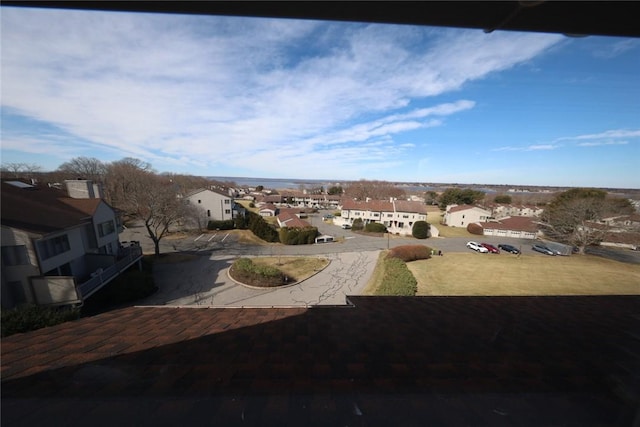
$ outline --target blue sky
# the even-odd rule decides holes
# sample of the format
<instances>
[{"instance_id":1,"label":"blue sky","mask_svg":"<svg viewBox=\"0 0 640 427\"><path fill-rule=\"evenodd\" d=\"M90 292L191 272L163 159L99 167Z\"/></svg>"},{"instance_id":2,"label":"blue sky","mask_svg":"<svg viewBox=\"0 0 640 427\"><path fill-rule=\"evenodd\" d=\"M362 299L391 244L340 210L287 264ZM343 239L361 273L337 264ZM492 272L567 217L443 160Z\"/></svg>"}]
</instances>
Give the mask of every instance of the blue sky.
<instances>
[{"instance_id":1,"label":"blue sky","mask_svg":"<svg viewBox=\"0 0 640 427\"><path fill-rule=\"evenodd\" d=\"M77 156L95 157L108 162L131 156L151 163L157 171L209 176L353 180L376 179L393 181L640 188L640 39L601 37L568 38L562 35L424 27L229 17L210 17L28 9L1 7L1 55L2 163L22 162L38 164L48 171Z\"/></svg>"}]
</instances>

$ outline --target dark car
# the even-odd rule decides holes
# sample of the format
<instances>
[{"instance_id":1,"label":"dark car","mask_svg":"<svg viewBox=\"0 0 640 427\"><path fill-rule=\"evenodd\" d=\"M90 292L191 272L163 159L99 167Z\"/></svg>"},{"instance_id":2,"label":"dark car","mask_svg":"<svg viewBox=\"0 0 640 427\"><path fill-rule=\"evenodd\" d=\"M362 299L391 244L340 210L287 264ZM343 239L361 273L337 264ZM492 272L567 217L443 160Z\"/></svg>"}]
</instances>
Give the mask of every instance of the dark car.
<instances>
[{"instance_id":1,"label":"dark car","mask_svg":"<svg viewBox=\"0 0 640 427\"><path fill-rule=\"evenodd\" d=\"M517 248L511 245L507 244L499 244L498 247L499 248L507 252L514 254L519 254L520 252L521 251Z\"/></svg>"},{"instance_id":2,"label":"dark car","mask_svg":"<svg viewBox=\"0 0 640 427\"><path fill-rule=\"evenodd\" d=\"M489 252L490 253L500 254L500 250L496 247L495 246L488 243L481 243L482 246L486 248Z\"/></svg>"},{"instance_id":3,"label":"dark car","mask_svg":"<svg viewBox=\"0 0 640 427\"><path fill-rule=\"evenodd\" d=\"M532 245L532 250L548 255L552 255L552 256L556 255L556 252L553 251L549 248L543 245L539 244L536 244Z\"/></svg>"}]
</instances>

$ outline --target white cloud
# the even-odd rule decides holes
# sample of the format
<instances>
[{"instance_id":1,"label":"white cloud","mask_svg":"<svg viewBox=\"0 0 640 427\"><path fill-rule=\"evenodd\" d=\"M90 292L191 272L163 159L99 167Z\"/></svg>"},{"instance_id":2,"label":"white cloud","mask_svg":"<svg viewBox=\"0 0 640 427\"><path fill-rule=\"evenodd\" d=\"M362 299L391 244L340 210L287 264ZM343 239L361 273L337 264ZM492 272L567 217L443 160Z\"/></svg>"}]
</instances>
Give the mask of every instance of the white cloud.
<instances>
[{"instance_id":1,"label":"white cloud","mask_svg":"<svg viewBox=\"0 0 640 427\"><path fill-rule=\"evenodd\" d=\"M487 35L480 31L444 30L435 42L428 30L416 27L324 23L308 21L106 13L5 8L2 14L2 62L3 88L2 105L31 118L52 125L82 141L154 163L208 165L223 164L272 170L284 161L298 160L301 174L326 161L362 169L391 167L389 152L405 153L415 147L394 144L394 136L405 132L443 125L447 117L474 108L476 102L465 99L424 108L413 107L417 100L460 89L465 83L528 61L563 39L561 35L497 33ZM44 151L43 145L26 138L20 142ZM371 141L380 143L374 151Z\"/></svg>"},{"instance_id":2,"label":"white cloud","mask_svg":"<svg viewBox=\"0 0 640 427\"><path fill-rule=\"evenodd\" d=\"M609 145L627 145L629 141L601 141L597 142L588 142L580 143L576 144L579 146L586 147L598 146Z\"/></svg>"}]
</instances>

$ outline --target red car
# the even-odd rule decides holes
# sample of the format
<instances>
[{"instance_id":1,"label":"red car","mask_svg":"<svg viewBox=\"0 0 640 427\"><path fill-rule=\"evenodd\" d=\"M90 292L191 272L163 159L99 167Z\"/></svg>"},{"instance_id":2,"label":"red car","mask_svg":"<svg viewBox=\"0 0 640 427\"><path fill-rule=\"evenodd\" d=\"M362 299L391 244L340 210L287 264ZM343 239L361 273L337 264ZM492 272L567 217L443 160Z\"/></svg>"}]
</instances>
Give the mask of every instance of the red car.
<instances>
[{"instance_id":1,"label":"red car","mask_svg":"<svg viewBox=\"0 0 640 427\"><path fill-rule=\"evenodd\" d=\"M496 247L493 245L486 243L481 243L482 246L486 248L489 252L490 253L500 254L500 250Z\"/></svg>"}]
</instances>

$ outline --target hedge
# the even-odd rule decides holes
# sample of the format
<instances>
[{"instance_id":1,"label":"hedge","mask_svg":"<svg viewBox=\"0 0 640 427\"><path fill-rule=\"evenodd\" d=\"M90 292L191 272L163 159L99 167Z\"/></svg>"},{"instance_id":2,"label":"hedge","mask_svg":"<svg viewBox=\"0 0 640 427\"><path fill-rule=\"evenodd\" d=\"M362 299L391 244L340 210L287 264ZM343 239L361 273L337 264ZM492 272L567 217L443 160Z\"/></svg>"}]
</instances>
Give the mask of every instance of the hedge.
<instances>
[{"instance_id":1,"label":"hedge","mask_svg":"<svg viewBox=\"0 0 640 427\"><path fill-rule=\"evenodd\" d=\"M387 258L396 258L401 260L407 262L424 259L430 259L433 249L427 246L423 245L405 245L403 246L399 246L391 249L387 255Z\"/></svg>"},{"instance_id":2,"label":"hedge","mask_svg":"<svg viewBox=\"0 0 640 427\"><path fill-rule=\"evenodd\" d=\"M2 310L1 317L1 336L4 337L18 333L22 333L39 329L78 319L80 314L79 309L75 308L52 307L41 306L30 304L25 305L9 310Z\"/></svg>"},{"instance_id":3,"label":"hedge","mask_svg":"<svg viewBox=\"0 0 640 427\"><path fill-rule=\"evenodd\" d=\"M240 258L234 262L231 268L231 272L234 278L248 285L264 287L276 287L285 284L285 274L275 267L266 265L255 264L251 259L245 258Z\"/></svg>"},{"instance_id":4,"label":"hedge","mask_svg":"<svg viewBox=\"0 0 640 427\"><path fill-rule=\"evenodd\" d=\"M252 212L247 212L248 228L259 238L268 242L279 242L279 236L277 230L270 225L259 215Z\"/></svg>"},{"instance_id":5,"label":"hedge","mask_svg":"<svg viewBox=\"0 0 640 427\"><path fill-rule=\"evenodd\" d=\"M212 230L230 230L235 228L235 222L232 218L231 220L212 220L208 222L207 229Z\"/></svg>"},{"instance_id":6,"label":"hedge","mask_svg":"<svg viewBox=\"0 0 640 427\"><path fill-rule=\"evenodd\" d=\"M383 233L387 231L387 229L384 225L384 224L374 222L366 225L364 230L367 232L379 233Z\"/></svg>"},{"instance_id":7,"label":"hedge","mask_svg":"<svg viewBox=\"0 0 640 427\"><path fill-rule=\"evenodd\" d=\"M383 261L384 272L380 286L376 289L375 294L386 296L415 296L417 289L417 281L406 265L406 263L400 259L392 257L386 257Z\"/></svg>"},{"instance_id":8,"label":"hedge","mask_svg":"<svg viewBox=\"0 0 640 427\"><path fill-rule=\"evenodd\" d=\"M287 245L313 244L318 234L318 230L316 227L292 228L284 227L279 230L279 234L280 242Z\"/></svg>"}]
</instances>

